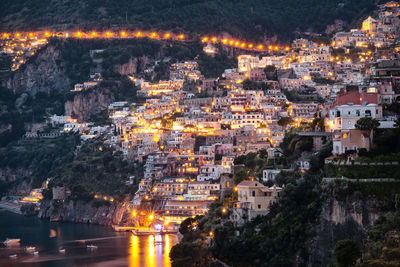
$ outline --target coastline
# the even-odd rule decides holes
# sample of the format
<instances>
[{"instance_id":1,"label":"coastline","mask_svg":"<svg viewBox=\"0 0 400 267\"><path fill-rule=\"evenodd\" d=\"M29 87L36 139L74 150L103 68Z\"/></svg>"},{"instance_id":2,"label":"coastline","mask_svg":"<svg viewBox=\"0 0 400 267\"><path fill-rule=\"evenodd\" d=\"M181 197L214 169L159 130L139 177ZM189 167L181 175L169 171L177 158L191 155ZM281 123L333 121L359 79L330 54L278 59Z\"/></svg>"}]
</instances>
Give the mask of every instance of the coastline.
<instances>
[{"instance_id":1,"label":"coastline","mask_svg":"<svg viewBox=\"0 0 400 267\"><path fill-rule=\"evenodd\" d=\"M8 211L9 211L16 214L23 215L23 213L21 211L21 206L17 204L12 203L4 201L0 201L0 210L2 209Z\"/></svg>"}]
</instances>

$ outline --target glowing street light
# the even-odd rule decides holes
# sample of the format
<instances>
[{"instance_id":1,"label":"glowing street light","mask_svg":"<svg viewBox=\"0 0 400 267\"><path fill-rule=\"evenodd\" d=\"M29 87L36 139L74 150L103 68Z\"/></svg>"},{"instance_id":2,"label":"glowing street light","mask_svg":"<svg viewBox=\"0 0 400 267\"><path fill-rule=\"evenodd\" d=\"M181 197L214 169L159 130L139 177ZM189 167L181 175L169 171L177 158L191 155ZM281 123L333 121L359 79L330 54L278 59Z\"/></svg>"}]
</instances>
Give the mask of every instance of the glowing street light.
<instances>
[{"instance_id":1,"label":"glowing street light","mask_svg":"<svg viewBox=\"0 0 400 267\"><path fill-rule=\"evenodd\" d=\"M154 215L152 214L151 213L148 217L148 218L151 222L154 218Z\"/></svg>"},{"instance_id":2,"label":"glowing street light","mask_svg":"<svg viewBox=\"0 0 400 267\"><path fill-rule=\"evenodd\" d=\"M135 36L138 37L142 37L143 36L142 31L141 33L140 31L136 33Z\"/></svg>"},{"instance_id":3,"label":"glowing street light","mask_svg":"<svg viewBox=\"0 0 400 267\"><path fill-rule=\"evenodd\" d=\"M120 34L121 37L126 37L127 35L128 34L124 31L120 32Z\"/></svg>"},{"instance_id":4,"label":"glowing street light","mask_svg":"<svg viewBox=\"0 0 400 267\"><path fill-rule=\"evenodd\" d=\"M234 187L234 191L237 192L238 192L238 187L236 187L238 186Z\"/></svg>"},{"instance_id":5,"label":"glowing street light","mask_svg":"<svg viewBox=\"0 0 400 267\"><path fill-rule=\"evenodd\" d=\"M133 211L132 213L132 217L135 217L137 215L136 211Z\"/></svg>"},{"instance_id":6,"label":"glowing street light","mask_svg":"<svg viewBox=\"0 0 400 267\"><path fill-rule=\"evenodd\" d=\"M111 37L112 35L112 33L108 31L106 33L106 37Z\"/></svg>"},{"instance_id":7,"label":"glowing street light","mask_svg":"<svg viewBox=\"0 0 400 267\"><path fill-rule=\"evenodd\" d=\"M165 39L171 38L169 37L171 36L170 33L165 33L164 36Z\"/></svg>"},{"instance_id":8,"label":"glowing street light","mask_svg":"<svg viewBox=\"0 0 400 267\"><path fill-rule=\"evenodd\" d=\"M178 37L178 39L182 40L186 37L182 34L180 34Z\"/></svg>"},{"instance_id":9,"label":"glowing street light","mask_svg":"<svg viewBox=\"0 0 400 267\"><path fill-rule=\"evenodd\" d=\"M97 32L93 31L91 34L92 37L97 37Z\"/></svg>"}]
</instances>

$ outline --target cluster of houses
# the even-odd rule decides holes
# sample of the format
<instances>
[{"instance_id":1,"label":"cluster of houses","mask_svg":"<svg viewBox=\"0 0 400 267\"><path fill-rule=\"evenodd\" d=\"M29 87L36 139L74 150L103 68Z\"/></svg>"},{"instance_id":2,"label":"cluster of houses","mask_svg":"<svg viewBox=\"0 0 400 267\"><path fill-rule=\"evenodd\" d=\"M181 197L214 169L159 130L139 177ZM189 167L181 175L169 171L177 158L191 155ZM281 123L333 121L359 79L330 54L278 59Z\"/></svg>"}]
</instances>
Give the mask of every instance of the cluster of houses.
<instances>
[{"instance_id":1,"label":"cluster of houses","mask_svg":"<svg viewBox=\"0 0 400 267\"><path fill-rule=\"evenodd\" d=\"M308 125L317 118L322 119L324 126L317 130L302 130L298 135L312 137L315 151L330 140L333 144L333 156L341 156L351 150L355 153L361 149L370 149L372 136L365 131L356 129L355 125L359 119L366 117L378 120L381 128L393 128L397 117L383 110L383 105L400 101L400 62L394 36L399 26L400 7L397 3L391 2L380 6L379 18L366 18L361 28L347 33L337 33L330 44L319 43L299 38L284 53L272 51L264 56L254 55L239 55L237 68L225 70L220 77L210 79L203 76L199 70L198 63L194 61L179 62L170 65L170 79L153 83L140 78L131 79L139 88L138 95L146 99L144 103L114 102L107 108L113 124L108 128L90 129L99 133L110 132L108 143L115 146L129 161L143 163L144 173L140 179L139 188L132 201L134 205L140 205L143 201L154 200L159 202L157 213L158 218L168 224L179 224L186 218L207 213L209 203L226 195L237 194L237 200L231 205L229 218L238 225L258 215L266 214L277 199L282 188L275 185L266 187L282 170L264 170L263 176L234 185L233 176L238 169L234 163L235 157L262 150L267 151L268 158L278 158L283 156L279 146L283 140L287 129ZM90 126L70 119L53 117L51 123L64 124L64 131L73 131ZM298 161L298 170L305 171L311 167L307 157ZM287 100L288 94L296 94L300 100ZM291 117L287 124L279 123L281 119Z\"/></svg>"}]
</instances>

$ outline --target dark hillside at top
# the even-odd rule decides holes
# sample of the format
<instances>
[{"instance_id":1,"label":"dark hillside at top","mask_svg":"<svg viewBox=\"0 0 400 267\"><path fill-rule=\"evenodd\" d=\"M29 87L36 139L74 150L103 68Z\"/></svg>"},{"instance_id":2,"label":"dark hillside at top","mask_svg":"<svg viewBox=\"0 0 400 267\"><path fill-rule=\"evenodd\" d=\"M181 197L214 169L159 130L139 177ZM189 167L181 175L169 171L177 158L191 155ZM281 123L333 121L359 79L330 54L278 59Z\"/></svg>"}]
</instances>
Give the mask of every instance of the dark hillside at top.
<instances>
[{"instance_id":1,"label":"dark hillside at top","mask_svg":"<svg viewBox=\"0 0 400 267\"><path fill-rule=\"evenodd\" d=\"M55 29L59 30L72 29L94 29L98 30L107 29L148 29L182 31L192 33L203 33L218 34L226 32L238 37L250 38L254 40L258 40L276 35L281 39L295 38L295 32L313 32L324 33L328 25L332 25L338 20L346 26L352 25L373 9L378 2L374 0L236 0L109 0L43 0L39 1L31 0L2 0L0 4L0 30L22 30Z\"/></svg>"}]
</instances>

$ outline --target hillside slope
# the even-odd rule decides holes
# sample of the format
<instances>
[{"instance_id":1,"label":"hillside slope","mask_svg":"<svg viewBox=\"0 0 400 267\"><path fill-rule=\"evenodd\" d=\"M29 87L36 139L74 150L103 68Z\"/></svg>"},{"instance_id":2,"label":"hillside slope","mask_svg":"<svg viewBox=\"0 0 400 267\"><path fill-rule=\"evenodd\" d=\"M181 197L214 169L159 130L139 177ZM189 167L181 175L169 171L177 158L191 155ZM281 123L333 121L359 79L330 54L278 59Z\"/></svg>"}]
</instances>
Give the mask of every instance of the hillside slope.
<instances>
[{"instance_id":1,"label":"hillside slope","mask_svg":"<svg viewBox=\"0 0 400 267\"><path fill-rule=\"evenodd\" d=\"M108 28L149 29L182 30L193 33L219 33L226 32L236 36L251 37L255 39L260 39L277 34L280 39L292 38L295 31L303 31L324 32L328 25L332 25L337 20L341 20L347 25L352 24L375 7L377 0L240 0L121 0L78 0L44 0L40 1L28 0L3 0L0 4L0 30L18 30L37 29L51 27L55 29L103 29Z\"/></svg>"}]
</instances>

